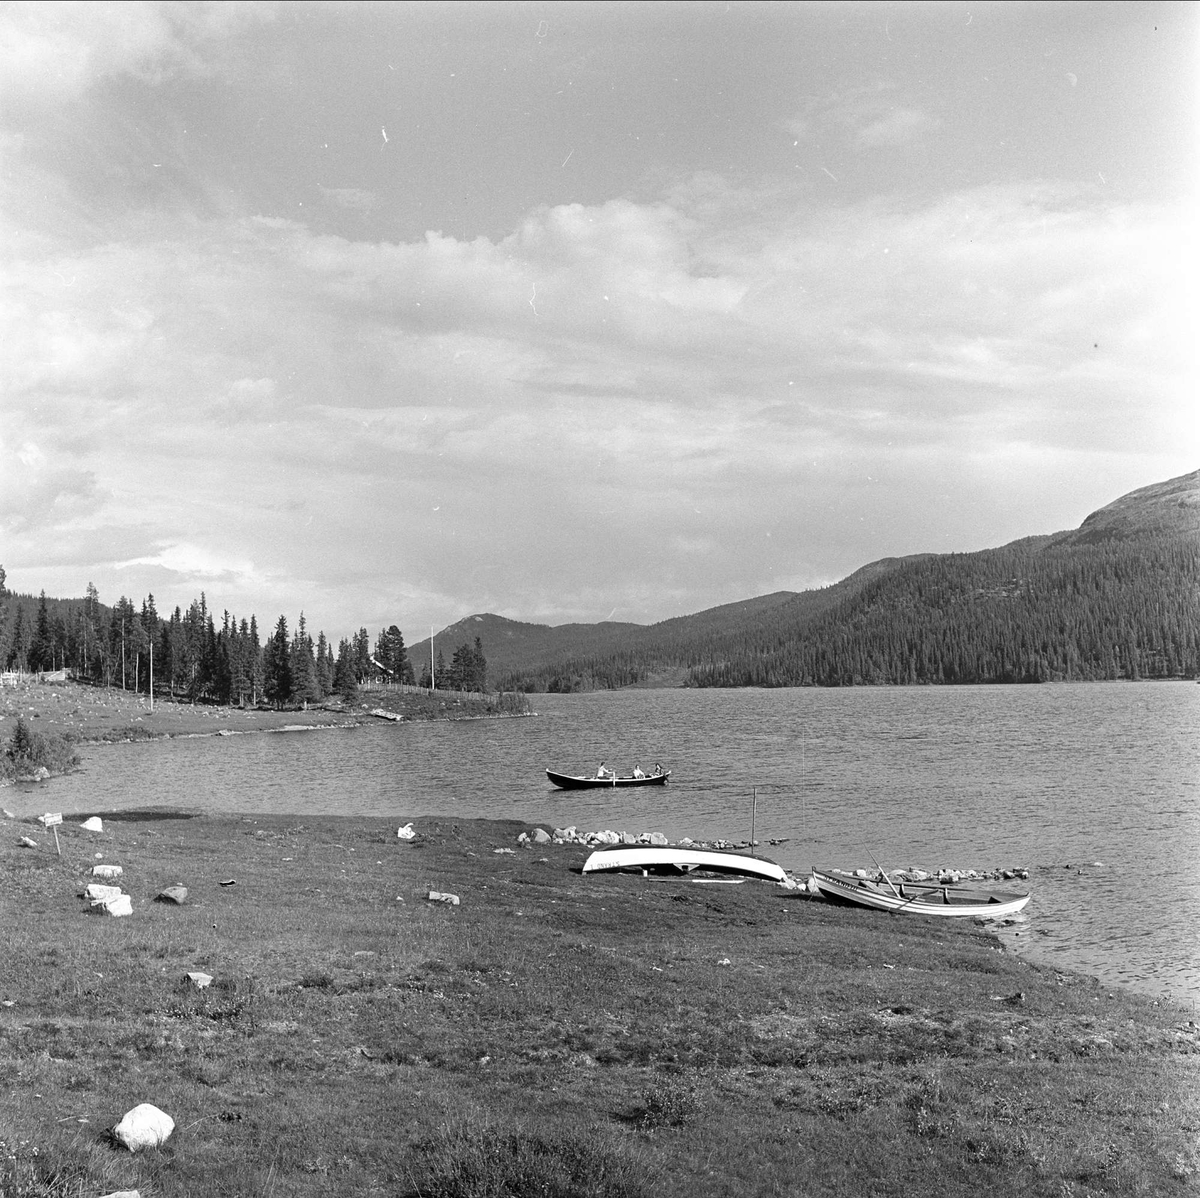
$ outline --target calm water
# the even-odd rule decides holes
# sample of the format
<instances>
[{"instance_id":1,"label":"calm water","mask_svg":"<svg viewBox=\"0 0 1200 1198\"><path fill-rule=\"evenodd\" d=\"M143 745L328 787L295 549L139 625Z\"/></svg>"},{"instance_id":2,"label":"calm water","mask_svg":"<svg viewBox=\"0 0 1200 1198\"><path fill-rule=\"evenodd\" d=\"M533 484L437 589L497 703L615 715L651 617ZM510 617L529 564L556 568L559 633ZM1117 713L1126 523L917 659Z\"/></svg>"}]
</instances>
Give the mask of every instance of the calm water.
<instances>
[{"instance_id":1,"label":"calm water","mask_svg":"<svg viewBox=\"0 0 1200 1198\"><path fill-rule=\"evenodd\" d=\"M769 853L789 868L870 866L873 853L885 866L1030 867L1030 920L1012 946L1034 958L1154 994L1200 1003L1200 688L1195 685L1135 683L961 688L645 691L536 697L536 718L405 725L185 740L87 749L82 773L5 796L25 813L167 805L210 812L484 816L702 838L749 839L755 791L757 839L789 838ZM602 759L623 770L660 761L675 772L665 789L563 792L547 786L545 766L590 773Z\"/></svg>"}]
</instances>

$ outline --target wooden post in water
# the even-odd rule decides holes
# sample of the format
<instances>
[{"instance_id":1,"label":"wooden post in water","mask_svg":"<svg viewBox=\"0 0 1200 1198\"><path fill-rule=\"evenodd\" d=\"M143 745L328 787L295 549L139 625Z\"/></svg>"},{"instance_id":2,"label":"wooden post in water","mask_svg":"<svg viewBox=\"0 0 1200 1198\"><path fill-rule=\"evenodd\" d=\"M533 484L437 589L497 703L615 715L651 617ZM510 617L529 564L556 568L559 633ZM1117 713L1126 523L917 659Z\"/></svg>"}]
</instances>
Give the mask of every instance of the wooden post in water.
<instances>
[{"instance_id":1,"label":"wooden post in water","mask_svg":"<svg viewBox=\"0 0 1200 1198\"><path fill-rule=\"evenodd\" d=\"M757 795L756 788L753 788L752 795L752 816L751 839L751 853L756 847L755 834Z\"/></svg>"}]
</instances>

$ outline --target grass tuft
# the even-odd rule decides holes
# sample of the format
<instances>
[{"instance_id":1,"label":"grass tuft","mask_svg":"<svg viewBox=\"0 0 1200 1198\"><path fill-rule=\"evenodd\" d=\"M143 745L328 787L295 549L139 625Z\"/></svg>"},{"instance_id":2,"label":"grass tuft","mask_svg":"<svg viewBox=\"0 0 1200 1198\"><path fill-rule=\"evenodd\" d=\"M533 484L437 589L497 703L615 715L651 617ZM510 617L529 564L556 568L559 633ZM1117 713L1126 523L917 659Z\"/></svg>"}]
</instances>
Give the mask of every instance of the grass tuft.
<instances>
[{"instance_id":1,"label":"grass tuft","mask_svg":"<svg viewBox=\"0 0 1200 1198\"><path fill-rule=\"evenodd\" d=\"M421 1198L640 1198L647 1194L645 1165L633 1152L610 1149L596 1128L576 1136L533 1132L520 1127L501 1129L468 1121L446 1126L419 1147L426 1165L411 1195Z\"/></svg>"}]
</instances>

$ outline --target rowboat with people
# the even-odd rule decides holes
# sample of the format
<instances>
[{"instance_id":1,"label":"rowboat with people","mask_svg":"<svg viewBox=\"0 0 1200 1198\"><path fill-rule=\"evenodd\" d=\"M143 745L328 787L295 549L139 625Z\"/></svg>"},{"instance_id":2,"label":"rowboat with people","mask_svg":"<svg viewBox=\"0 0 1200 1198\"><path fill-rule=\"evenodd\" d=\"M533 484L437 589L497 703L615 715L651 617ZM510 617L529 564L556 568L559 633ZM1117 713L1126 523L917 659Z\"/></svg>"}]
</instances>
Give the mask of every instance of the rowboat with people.
<instances>
[{"instance_id":1,"label":"rowboat with people","mask_svg":"<svg viewBox=\"0 0 1200 1198\"><path fill-rule=\"evenodd\" d=\"M547 768L546 773L550 782L563 789L581 789L590 788L665 785L672 771L656 767L655 772L644 774L636 772L626 775L618 775L614 770L590 776L571 775Z\"/></svg>"}]
</instances>

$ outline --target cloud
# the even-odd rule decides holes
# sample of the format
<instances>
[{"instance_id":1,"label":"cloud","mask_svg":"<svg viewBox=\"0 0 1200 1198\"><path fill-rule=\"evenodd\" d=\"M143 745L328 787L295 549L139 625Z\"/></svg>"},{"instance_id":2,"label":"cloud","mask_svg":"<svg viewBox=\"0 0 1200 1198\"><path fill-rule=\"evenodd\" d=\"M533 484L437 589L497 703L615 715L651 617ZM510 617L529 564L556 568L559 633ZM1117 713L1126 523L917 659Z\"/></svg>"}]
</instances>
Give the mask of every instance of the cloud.
<instances>
[{"instance_id":1,"label":"cloud","mask_svg":"<svg viewBox=\"0 0 1200 1198\"><path fill-rule=\"evenodd\" d=\"M853 148L869 150L906 145L935 133L942 125L941 119L919 107L904 103L899 97L899 90L890 84L880 83L873 87L864 87L807 99L800 110L779 122L779 128L800 143L817 142L832 144L840 141Z\"/></svg>"},{"instance_id":2,"label":"cloud","mask_svg":"<svg viewBox=\"0 0 1200 1198\"><path fill-rule=\"evenodd\" d=\"M706 571L710 593L725 600L854 568L871 555L866 532L834 539L831 511L895 530L895 551L915 549L909 508L873 506L877 489L838 480L890 470L895 479L957 478L966 463L1040 462L1048 454L1147 452L1187 402L1186 282L1178 249L1187 218L1162 206L1114 205L1084 190L1052 186L974 188L925 203L880 199L816 212L786 188L737 189L710 175L655 201L542 206L503 237L462 239L438 232L404 242L351 240L278 218L193 220L68 253L34 238L10 261L3 307L5 417L0 510L9 561L46 560L47 537L60 538L104 590L148 590L186 604L190 588L219 590L221 606L263 613L336 600L356 623L397 601L399 578L422 602L495 606L515 615L591 618L597 604L652 615L694 585L696 555L707 545L732 547ZM656 561L653 585L637 571L549 591L538 580L547 564L585 576L591 562Z\"/></svg>"},{"instance_id":3,"label":"cloud","mask_svg":"<svg viewBox=\"0 0 1200 1198\"><path fill-rule=\"evenodd\" d=\"M903 107L897 107L859 129L856 136L856 142L860 147L873 148L902 145L916 140L938 129L942 122L919 110Z\"/></svg>"},{"instance_id":4,"label":"cloud","mask_svg":"<svg viewBox=\"0 0 1200 1198\"><path fill-rule=\"evenodd\" d=\"M339 208L362 215L374 211L379 205L379 196L370 190L355 188L328 188L320 185L319 190L329 201Z\"/></svg>"},{"instance_id":5,"label":"cloud","mask_svg":"<svg viewBox=\"0 0 1200 1198\"><path fill-rule=\"evenodd\" d=\"M80 97L101 80L126 74L152 83L174 73L205 74L211 72L213 50L235 39L249 27L274 19L274 4L184 4L136 2L99 4L84 0L57 0L7 5L0 16L0 94L20 103L57 104Z\"/></svg>"}]
</instances>

